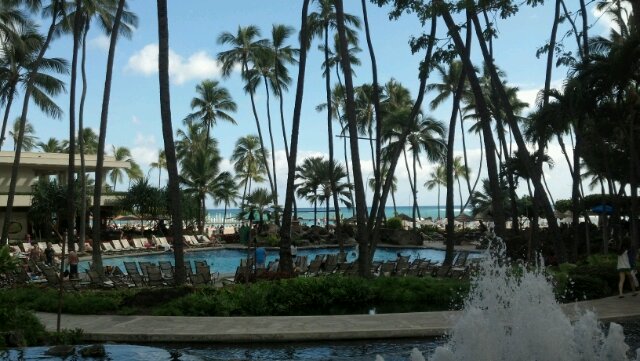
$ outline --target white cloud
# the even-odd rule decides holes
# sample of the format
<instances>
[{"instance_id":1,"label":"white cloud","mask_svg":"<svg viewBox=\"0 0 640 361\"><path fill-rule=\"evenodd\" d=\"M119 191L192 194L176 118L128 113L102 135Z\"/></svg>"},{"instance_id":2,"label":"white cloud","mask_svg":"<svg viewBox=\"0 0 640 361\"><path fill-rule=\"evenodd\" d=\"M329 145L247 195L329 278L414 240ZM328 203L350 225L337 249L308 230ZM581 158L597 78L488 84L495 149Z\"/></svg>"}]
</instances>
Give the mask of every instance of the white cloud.
<instances>
[{"instance_id":1,"label":"white cloud","mask_svg":"<svg viewBox=\"0 0 640 361\"><path fill-rule=\"evenodd\" d=\"M140 120L137 116L133 115L131 121L132 123L138 125L136 124L140 124Z\"/></svg>"},{"instance_id":2,"label":"white cloud","mask_svg":"<svg viewBox=\"0 0 640 361\"><path fill-rule=\"evenodd\" d=\"M90 39L88 43L89 43L90 47L93 48L99 49L104 51L108 51L110 44L110 37L105 35L101 35L94 38Z\"/></svg>"},{"instance_id":3,"label":"white cloud","mask_svg":"<svg viewBox=\"0 0 640 361\"><path fill-rule=\"evenodd\" d=\"M513 86L517 86L519 89L517 93L518 95L518 99L523 102L528 103L528 107L523 111L523 114L526 114L536 109L537 108L536 103L538 95L545 85L533 85L529 84L527 85L510 85ZM550 84L550 89L557 89L561 90L563 84L563 80L552 80Z\"/></svg>"},{"instance_id":4,"label":"white cloud","mask_svg":"<svg viewBox=\"0 0 640 361\"><path fill-rule=\"evenodd\" d=\"M143 168L148 167L150 163L157 161L158 157L158 147L156 143L155 137L152 135L144 135L141 133L137 133L134 142L134 146L131 150L132 158Z\"/></svg>"},{"instance_id":5,"label":"white cloud","mask_svg":"<svg viewBox=\"0 0 640 361\"><path fill-rule=\"evenodd\" d=\"M221 73L221 65L217 60L204 51L199 51L191 55L187 59L171 50L169 52L169 71L172 81L178 84L182 84L190 80L199 80L207 78L219 76ZM149 76L158 72L158 44L149 44L130 57L124 70Z\"/></svg>"}]
</instances>

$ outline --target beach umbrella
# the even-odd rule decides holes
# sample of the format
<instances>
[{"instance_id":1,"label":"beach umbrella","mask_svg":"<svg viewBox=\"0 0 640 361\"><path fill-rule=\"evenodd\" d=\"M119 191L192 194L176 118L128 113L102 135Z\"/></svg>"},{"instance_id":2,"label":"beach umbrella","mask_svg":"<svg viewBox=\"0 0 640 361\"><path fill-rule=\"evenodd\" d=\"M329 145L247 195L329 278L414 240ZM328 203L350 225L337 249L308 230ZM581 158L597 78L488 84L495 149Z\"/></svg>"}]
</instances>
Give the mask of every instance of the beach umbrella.
<instances>
[{"instance_id":1,"label":"beach umbrella","mask_svg":"<svg viewBox=\"0 0 640 361\"><path fill-rule=\"evenodd\" d=\"M598 214L606 214L610 215L613 214L614 209L612 206L605 204L604 205L600 204L602 205L597 205L592 208L591 211Z\"/></svg>"},{"instance_id":2,"label":"beach umbrella","mask_svg":"<svg viewBox=\"0 0 640 361\"><path fill-rule=\"evenodd\" d=\"M115 221L136 221L140 220L140 218L132 215L122 215L114 218Z\"/></svg>"}]
</instances>

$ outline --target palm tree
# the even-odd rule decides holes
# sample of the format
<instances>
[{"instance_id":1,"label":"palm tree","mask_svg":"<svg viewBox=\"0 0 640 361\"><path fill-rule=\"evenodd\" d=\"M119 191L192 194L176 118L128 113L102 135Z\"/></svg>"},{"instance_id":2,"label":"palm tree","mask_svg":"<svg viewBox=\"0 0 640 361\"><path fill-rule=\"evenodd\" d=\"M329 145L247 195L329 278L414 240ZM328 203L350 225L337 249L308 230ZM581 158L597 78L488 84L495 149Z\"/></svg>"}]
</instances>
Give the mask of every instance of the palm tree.
<instances>
[{"instance_id":1,"label":"palm tree","mask_svg":"<svg viewBox=\"0 0 640 361\"><path fill-rule=\"evenodd\" d=\"M167 167L166 161L166 157L165 153L163 149L158 150L158 158L156 162L152 162L150 165L151 169L158 169L158 188L160 188L161 184L160 185L161 179L161 172L163 168L166 169Z\"/></svg>"},{"instance_id":2,"label":"palm tree","mask_svg":"<svg viewBox=\"0 0 640 361\"><path fill-rule=\"evenodd\" d=\"M227 112L235 112L237 108L236 104L232 99L227 89L219 86L219 82L215 80L204 80L196 86L196 91L199 97L194 97L191 102L191 109L196 111L186 116L185 120L199 120L206 129L206 138L210 138L210 129L215 125L219 119L227 121L233 124L238 124Z\"/></svg>"},{"instance_id":3,"label":"palm tree","mask_svg":"<svg viewBox=\"0 0 640 361\"><path fill-rule=\"evenodd\" d=\"M266 169L272 193L275 191L275 185L268 165L266 153L267 150L264 145L264 140L255 104L254 93L255 87L250 84L252 69L256 64L256 59L268 46L268 40L264 39L256 40L260 35L260 30L255 26L251 25L246 27L239 27L235 36L229 32L223 32L218 38L217 42L221 45L230 45L232 49L218 53L218 59L222 64L223 77L229 77L235 65L241 66L241 75L246 84L245 91L249 93L254 117L256 123L262 156L262 160Z\"/></svg>"},{"instance_id":4,"label":"palm tree","mask_svg":"<svg viewBox=\"0 0 640 361\"><path fill-rule=\"evenodd\" d=\"M93 231L92 239L96 242L101 242L101 200L103 184L104 164L104 157L110 95L111 91L111 82L113 71L113 66L115 55L116 41L119 34L118 30L120 26L125 0L119 0L115 15L111 36L107 60L105 79L105 85L103 93L97 156L96 165L94 194L93 221L92 229ZM102 260L100 247L93 247L92 260L94 266L98 272L102 272Z\"/></svg>"},{"instance_id":5,"label":"palm tree","mask_svg":"<svg viewBox=\"0 0 640 361\"><path fill-rule=\"evenodd\" d=\"M39 147L42 152L55 153L62 153L63 149L58 139L51 137L50 137L46 143L42 142L37 143L37 147Z\"/></svg>"},{"instance_id":6,"label":"palm tree","mask_svg":"<svg viewBox=\"0 0 640 361\"><path fill-rule=\"evenodd\" d=\"M295 166L297 159L297 152L300 123L306 66L307 53L309 46L309 41L308 36L309 32L308 23L308 7L310 0L302 0L301 22L299 38L301 51L299 59L298 73L292 123L290 150L288 161L288 167L286 191L282 225L280 229L280 271L291 275L293 271L293 264L291 254L291 228L295 195Z\"/></svg>"},{"instance_id":7,"label":"palm tree","mask_svg":"<svg viewBox=\"0 0 640 361\"><path fill-rule=\"evenodd\" d=\"M313 38L322 36L324 45L320 48L324 54L324 60L323 65L324 69L326 102L327 112L327 120L329 159L329 164L335 164L334 156L333 133L332 120L333 122L333 114L331 100L332 91L331 86L331 65L339 63L340 57L334 58L333 63L330 59L329 39L334 37L330 36L330 31L336 31L338 26L334 2L330 0L318 0L317 2L319 11L309 14L309 29L310 43ZM348 40L350 44L355 45L358 41L357 32L349 26L360 29L360 20L355 16L348 14L342 14ZM334 207L336 214L336 229L340 231L339 209L338 194L335 184L331 184ZM336 180L334 176L330 174L329 178L331 181ZM329 171L331 172L335 169L330 166Z\"/></svg>"},{"instance_id":8,"label":"palm tree","mask_svg":"<svg viewBox=\"0 0 640 361\"><path fill-rule=\"evenodd\" d=\"M464 210L464 204L462 196L462 190L461 192L462 187L460 183L460 178L467 179L468 182L468 176L470 172L466 166L462 162L462 156L458 156L454 158L453 165L453 178L457 181L459 190L460 202L460 214L462 214Z\"/></svg>"},{"instance_id":9,"label":"palm tree","mask_svg":"<svg viewBox=\"0 0 640 361\"><path fill-rule=\"evenodd\" d=\"M288 90L291 81L286 64L293 64L297 63L295 56L299 53L299 49L295 49L288 45L284 45L285 41L294 33L294 28L280 24L274 24L272 27L272 34L270 46L274 61L273 77L269 79L274 89L274 93L279 99L279 105L281 122L281 126L286 157L289 158L289 150L287 142L286 130L284 116L284 111L283 92Z\"/></svg>"},{"instance_id":10,"label":"palm tree","mask_svg":"<svg viewBox=\"0 0 640 361\"><path fill-rule=\"evenodd\" d=\"M416 226L416 213L418 212L417 191L417 166L421 165L420 154L424 151L427 159L431 162L437 162L443 159L446 152L446 143L443 138L446 131L444 126L441 122L429 117L422 117L418 116L413 119L408 118L410 110L406 109L395 112L390 120L393 124L388 136L392 139L391 146L400 146L395 144L398 140L402 132L408 129L407 144L412 154L412 170L413 174L412 179L413 206L414 230Z\"/></svg>"},{"instance_id":11,"label":"palm tree","mask_svg":"<svg viewBox=\"0 0 640 361\"><path fill-rule=\"evenodd\" d=\"M262 153L259 138L253 134L237 139L231 159L234 164L234 168L236 175L240 180L239 184L244 187L241 204L242 208L245 204L245 200L247 193L251 193L251 186L253 182L260 182L265 181L263 177L267 170L258 155Z\"/></svg>"},{"instance_id":12,"label":"palm tree","mask_svg":"<svg viewBox=\"0 0 640 361\"><path fill-rule=\"evenodd\" d=\"M446 169L443 164L438 164L434 171L429 174L430 179L425 182L424 185L429 190L433 190L433 188L437 187L438 207L438 219L441 219L440 212L440 186L446 186Z\"/></svg>"},{"instance_id":13,"label":"palm tree","mask_svg":"<svg viewBox=\"0 0 640 361\"><path fill-rule=\"evenodd\" d=\"M0 243L4 245L8 243L8 235L9 227L12 217L12 213L19 168L22 148L21 145L29 107L29 103L32 94L35 90L34 82L36 73L38 74L39 67L53 35L57 18L58 18L60 9L58 0L54 0L54 9L46 39L42 44L30 68L25 89L26 89L23 99L23 103L22 112L20 118L20 127L17 140L18 145L15 151L14 160L12 167L10 184L7 199L5 215Z\"/></svg>"},{"instance_id":14,"label":"palm tree","mask_svg":"<svg viewBox=\"0 0 640 361\"><path fill-rule=\"evenodd\" d=\"M225 226L227 210L230 205L238 204L235 202L239 195L239 193L236 182L235 182L231 173L227 172L221 172L216 178L216 179L213 191L212 190L213 201L216 206L220 205L221 203L224 204L223 227Z\"/></svg>"},{"instance_id":15,"label":"palm tree","mask_svg":"<svg viewBox=\"0 0 640 361\"><path fill-rule=\"evenodd\" d=\"M343 182L343 180L346 176L346 172L344 168L341 164L333 164L328 161L322 161L318 176L322 179L321 186L320 185L321 191L319 197L320 204L326 204L325 211L326 226L328 230L330 220L329 205L330 199L334 197L333 191L337 192L337 197L349 210L353 207L348 197L351 186L350 184ZM338 237L338 240L340 253L344 253L344 245L342 237ZM340 213L339 210L336 214L336 227L339 226Z\"/></svg>"},{"instance_id":16,"label":"palm tree","mask_svg":"<svg viewBox=\"0 0 640 361\"><path fill-rule=\"evenodd\" d=\"M182 238L182 218L180 193L176 154L174 146L172 125L171 121L169 75L169 52L167 0L157 0L159 33L159 64L160 102L164 145L167 162L167 166L169 177L169 182L168 189L171 207L172 225L176 274L176 283L180 285L186 281L184 258L184 252Z\"/></svg>"},{"instance_id":17,"label":"palm tree","mask_svg":"<svg viewBox=\"0 0 640 361\"><path fill-rule=\"evenodd\" d=\"M142 178L141 170L137 164L132 158L130 150L126 147L117 147L114 145L112 145L112 153L114 158L118 161L130 162L131 168L124 170L117 168L112 169L109 173L109 178L113 184L113 190L115 193L117 184L121 182L125 173L130 180L140 178Z\"/></svg>"},{"instance_id":18,"label":"palm tree","mask_svg":"<svg viewBox=\"0 0 640 361\"><path fill-rule=\"evenodd\" d=\"M26 151L30 151L34 149L37 144L38 137L35 136L35 129L33 125L27 120L24 129L24 135L21 144L22 148ZM17 149L19 132L20 128L20 118L16 118L13 124L13 130L9 131L9 136L13 139L14 145L14 151Z\"/></svg>"},{"instance_id":19,"label":"palm tree","mask_svg":"<svg viewBox=\"0 0 640 361\"><path fill-rule=\"evenodd\" d=\"M17 27L14 41L3 41L1 48L2 52L0 59L0 77L4 80L0 90L0 102L5 104L2 128L0 132L0 149L4 144L5 134L11 107L20 87L25 87L29 80L28 76L34 68L37 57L45 41L44 37L38 33L32 23L28 22ZM31 93L37 106L48 115L57 118L61 117L62 111L55 103L52 98L65 90L64 82L47 73L65 74L67 70L67 61L59 58L42 58L39 63L38 69L32 76L33 87Z\"/></svg>"},{"instance_id":20,"label":"palm tree","mask_svg":"<svg viewBox=\"0 0 640 361\"><path fill-rule=\"evenodd\" d=\"M180 160L188 157L191 152L199 151L203 149L203 147L208 145L208 141L205 137L206 133L203 129L203 125L200 123L192 120L184 119L183 122L185 129L180 129L175 133L179 139L175 144L177 159Z\"/></svg>"},{"instance_id":21,"label":"palm tree","mask_svg":"<svg viewBox=\"0 0 640 361\"><path fill-rule=\"evenodd\" d=\"M219 173L219 164L221 160L215 143L211 141L210 144L197 151L191 153L186 157L181 160L181 168L180 181L185 187L185 192L197 195L199 200L198 219L198 230L201 234L204 230L206 215L206 197L214 191L217 177Z\"/></svg>"},{"instance_id":22,"label":"palm tree","mask_svg":"<svg viewBox=\"0 0 640 361\"><path fill-rule=\"evenodd\" d=\"M298 197L303 198L314 204L314 225L317 225L317 203L320 198L318 194L322 181L321 171L324 160L322 157L310 157L303 160L302 164L296 168L296 179L301 180L296 185L296 193Z\"/></svg>"}]
</instances>

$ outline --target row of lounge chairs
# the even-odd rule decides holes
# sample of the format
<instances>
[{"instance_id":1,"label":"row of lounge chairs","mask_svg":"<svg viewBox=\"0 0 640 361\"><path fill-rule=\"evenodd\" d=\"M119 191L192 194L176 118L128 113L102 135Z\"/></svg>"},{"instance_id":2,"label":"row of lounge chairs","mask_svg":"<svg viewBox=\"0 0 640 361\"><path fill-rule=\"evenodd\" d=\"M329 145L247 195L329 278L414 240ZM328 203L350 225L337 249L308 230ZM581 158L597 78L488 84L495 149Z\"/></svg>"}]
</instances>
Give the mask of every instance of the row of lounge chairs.
<instances>
[{"instance_id":1,"label":"row of lounge chairs","mask_svg":"<svg viewBox=\"0 0 640 361\"><path fill-rule=\"evenodd\" d=\"M172 244L170 244L166 237L160 237L152 236L151 242L145 238L133 238L132 240L122 239L117 239L110 241L101 242L101 249L106 253L141 252L139 251L156 250L160 249L164 250L168 250L172 248ZM220 242L216 240L211 240L203 235L196 236L186 235L184 237L184 243L189 247L211 247L222 246Z\"/></svg>"}]
</instances>

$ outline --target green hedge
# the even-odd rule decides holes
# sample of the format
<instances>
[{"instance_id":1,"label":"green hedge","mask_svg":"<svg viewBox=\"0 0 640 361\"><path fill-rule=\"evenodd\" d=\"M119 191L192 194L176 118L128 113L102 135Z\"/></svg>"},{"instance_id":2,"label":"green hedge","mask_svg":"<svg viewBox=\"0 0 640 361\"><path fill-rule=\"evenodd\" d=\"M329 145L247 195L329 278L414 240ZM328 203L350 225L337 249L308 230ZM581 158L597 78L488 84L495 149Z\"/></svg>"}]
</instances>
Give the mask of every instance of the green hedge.
<instances>
[{"instance_id":1,"label":"green hedge","mask_svg":"<svg viewBox=\"0 0 640 361\"><path fill-rule=\"evenodd\" d=\"M259 282L246 285L233 285L222 288L198 287L116 290L86 290L64 294L63 312L73 314L142 314L192 316L253 316L276 315L326 315L364 313L374 308L381 312L401 312L455 309L468 291L468 281L446 279L406 277L365 279L354 277L328 276L320 277L286 279ZM34 311L57 312L57 291L33 287L8 290L0 294L0 303L10 306L20 306Z\"/></svg>"}]
</instances>

